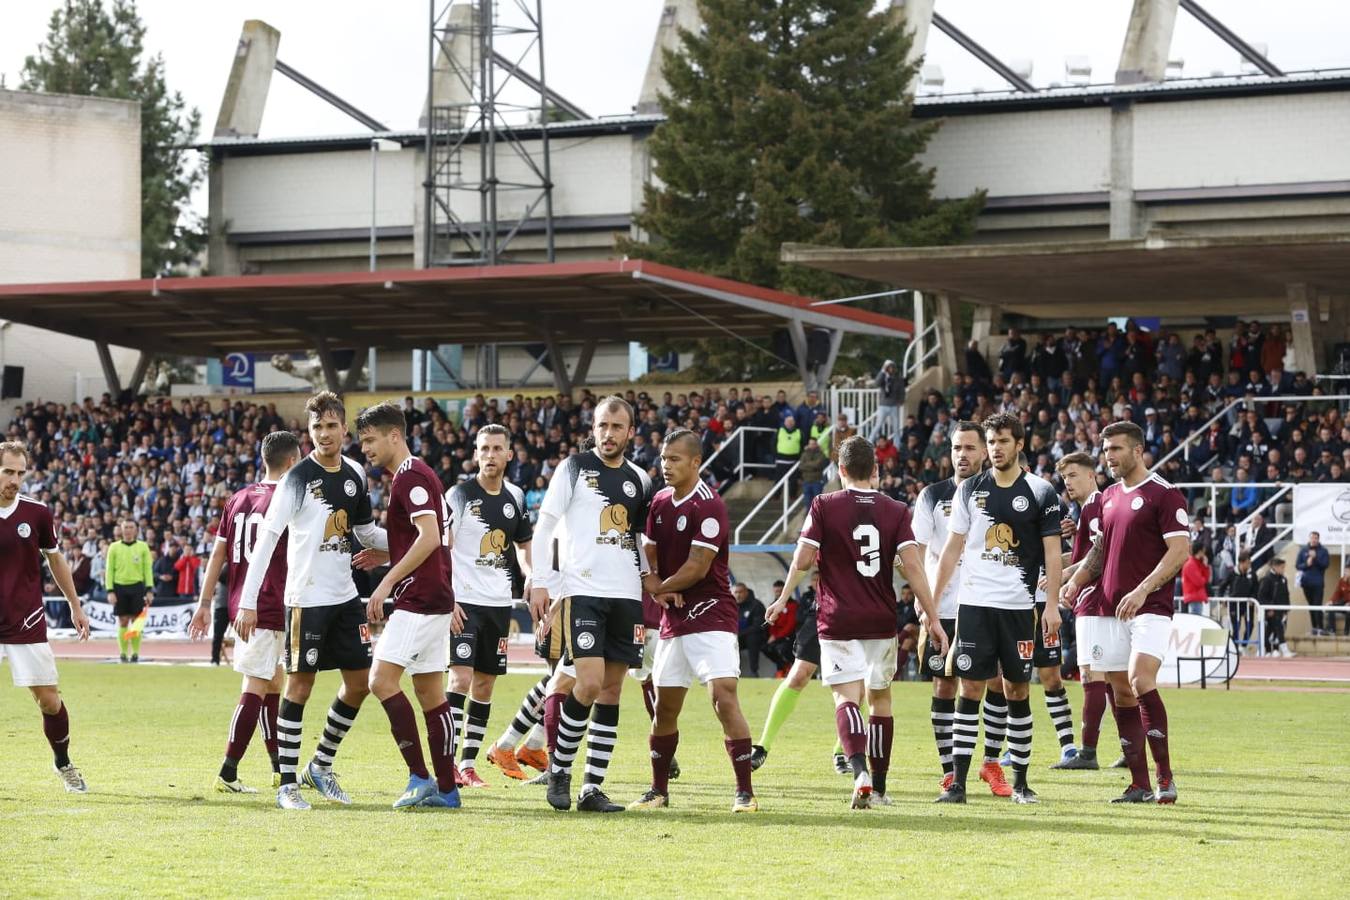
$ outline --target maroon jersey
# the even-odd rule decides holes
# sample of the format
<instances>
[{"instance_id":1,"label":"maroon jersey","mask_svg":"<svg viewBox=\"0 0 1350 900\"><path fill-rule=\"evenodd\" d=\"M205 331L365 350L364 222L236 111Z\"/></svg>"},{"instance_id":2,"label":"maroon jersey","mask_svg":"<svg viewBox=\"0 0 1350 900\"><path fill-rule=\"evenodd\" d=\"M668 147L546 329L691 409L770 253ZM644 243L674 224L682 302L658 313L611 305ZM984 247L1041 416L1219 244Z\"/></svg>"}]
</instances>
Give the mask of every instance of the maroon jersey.
<instances>
[{"instance_id":1,"label":"maroon jersey","mask_svg":"<svg viewBox=\"0 0 1350 900\"><path fill-rule=\"evenodd\" d=\"M1101 533L1101 493L1095 490L1092 495L1081 507L1071 553L1071 563L1077 563L1084 559ZM1073 611L1075 616L1110 616L1114 612L1101 600L1102 594L1096 581L1086 584L1077 596Z\"/></svg>"},{"instance_id":2,"label":"maroon jersey","mask_svg":"<svg viewBox=\"0 0 1350 900\"><path fill-rule=\"evenodd\" d=\"M1102 537L1105 553L1104 568L1098 584L1106 614L1113 615L1123 597L1138 586L1155 568L1166 552L1166 538L1179 535L1187 537L1189 520L1185 500L1180 491L1154 474L1133 488L1128 488L1121 481L1111 485L1101 494L1102 518ZM1174 579L1170 579L1148 596L1139 613L1173 616Z\"/></svg>"},{"instance_id":3,"label":"maroon jersey","mask_svg":"<svg viewBox=\"0 0 1350 900\"><path fill-rule=\"evenodd\" d=\"M229 614L232 621L237 616L242 589L252 562L258 533L274 495L277 482L260 482L238 491L227 501L217 533L217 541L225 542L227 547L227 583ZM287 533L282 533L267 565L257 604L257 628L278 631L285 630L284 601L287 565Z\"/></svg>"},{"instance_id":4,"label":"maroon jersey","mask_svg":"<svg viewBox=\"0 0 1350 900\"><path fill-rule=\"evenodd\" d=\"M676 499L673 488L667 487L657 493L649 506L645 535L656 546L657 574L664 579L676 573L688 560L691 548L697 546L711 551L716 555L703 579L682 591L683 607L672 606L662 611L660 637L667 638L695 633L718 631L737 633L739 624L737 605L730 588L728 557L729 526L725 505L715 490L700 481L688 496Z\"/></svg>"},{"instance_id":5,"label":"maroon jersey","mask_svg":"<svg viewBox=\"0 0 1350 900\"><path fill-rule=\"evenodd\" d=\"M907 505L875 491L851 488L817 496L813 501L799 540L817 548L820 577L817 618L819 637L831 640L889 639L897 634L897 606L893 568L896 557L903 546L916 543L911 526L911 511Z\"/></svg>"},{"instance_id":6,"label":"maroon jersey","mask_svg":"<svg viewBox=\"0 0 1350 900\"><path fill-rule=\"evenodd\" d=\"M440 482L431 468L418 457L409 457L398 469L391 485L387 521L387 529L391 564L395 564L407 554L418 537L418 528L415 519L422 516L434 516L436 532L444 542L447 514ZM432 553L406 578L395 587L392 593L395 609L428 615L450 614L454 607L449 547L442 546Z\"/></svg>"},{"instance_id":7,"label":"maroon jersey","mask_svg":"<svg viewBox=\"0 0 1350 900\"><path fill-rule=\"evenodd\" d=\"M19 495L12 506L0 510L0 559L5 561L0 567L0 644L22 644L41 643L47 640L47 625L42 596L42 551L56 551L57 543L53 519L46 504Z\"/></svg>"}]
</instances>

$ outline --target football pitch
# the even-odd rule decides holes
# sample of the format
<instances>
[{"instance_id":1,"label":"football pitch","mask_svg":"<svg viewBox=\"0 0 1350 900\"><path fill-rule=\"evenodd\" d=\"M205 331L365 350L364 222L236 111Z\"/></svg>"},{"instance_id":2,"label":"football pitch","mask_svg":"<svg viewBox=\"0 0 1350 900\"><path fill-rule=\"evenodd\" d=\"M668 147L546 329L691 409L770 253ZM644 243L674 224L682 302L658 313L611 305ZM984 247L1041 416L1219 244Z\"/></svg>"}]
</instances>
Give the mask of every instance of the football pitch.
<instances>
[{"instance_id":1,"label":"football pitch","mask_svg":"<svg viewBox=\"0 0 1350 900\"><path fill-rule=\"evenodd\" d=\"M1050 772L1058 751L1039 687L1031 689L1036 721L1032 782L1043 803L1025 808L993 797L974 779L967 807L933 806L939 774L928 717L927 685L896 684L896 739L890 781L895 807L859 812L847 809L850 782L830 767L835 724L826 688L811 684L755 779L762 812L733 818L730 768L714 716L703 697L692 692L681 725L681 779L672 783L672 810L602 816L553 812L541 788L506 781L494 767L479 763L490 789L464 791L463 810L390 810L407 777L381 707L368 699L334 767L354 801L351 807L330 806L310 792L312 813L276 811L266 754L258 735L240 767L240 779L261 789L257 797L225 796L212 788L240 678L226 669L64 662L60 676L72 719L72 757L90 784L89 796L67 795L58 782L28 691L0 690L0 845L6 881L0 894L15 896L459 896L463 895L882 896L922 892L928 896L1347 895L1341 870L1350 829L1345 810L1350 770L1343 762L1350 733L1350 692L1167 690L1179 803L1176 807L1107 805L1127 784L1125 771ZM641 694L626 687L619 743L606 788L624 804L644 791L649 774ZM498 735L534 678L518 674L500 679L488 738ZM337 676L321 675L306 716L304 759L311 753ZM756 739L776 681L743 681L743 703ZM1115 725L1103 724L1102 757L1115 759ZM1069 687L1077 725L1081 690Z\"/></svg>"}]
</instances>

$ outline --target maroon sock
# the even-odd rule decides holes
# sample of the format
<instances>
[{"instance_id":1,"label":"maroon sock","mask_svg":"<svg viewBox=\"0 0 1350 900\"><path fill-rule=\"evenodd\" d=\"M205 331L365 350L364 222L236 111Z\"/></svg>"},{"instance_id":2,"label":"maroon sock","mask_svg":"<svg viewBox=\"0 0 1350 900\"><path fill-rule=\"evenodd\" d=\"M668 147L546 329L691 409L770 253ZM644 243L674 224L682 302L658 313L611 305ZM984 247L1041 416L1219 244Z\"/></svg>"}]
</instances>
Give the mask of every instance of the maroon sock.
<instances>
[{"instance_id":1,"label":"maroon sock","mask_svg":"<svg viewBox=\"0 0 1350 900\"><path fill-rule=\"evenodd\" d=\"M411 704L403 692L399 691L381 702L390 721L392 735L408 767L410 774L425 779L429 777L416 724L415 714Z\"/></svg>"},{"instance_id":2,"label":"maroon sock","mask_svg":"<svg viewBox=\"0 0 1350 900\"><path fill-rule=\"evenodd\" d=\"M258 723L259 713L262 706L262 698L255 694L244 692L240 696L236 709L231 721L225 754L226 758L237 764L244 756Z\"/></svg>"},{"instance_id":3,"label":"maroon sock","mask_svg":"<svg viewBox=\"0 0 1350 900\"><path fill-rule=\"evenodd\" d=\"M1131 773L1133 786L1148 789L1152 787L1144 751L1145 733L1139 706L1122 706L1116 705L1115 712L1118 732L1121 746Z\"/></svg>"},{"instance_id":4,"label":"maroon sock","mask_svg":"<svg viewBox=\"0 0 1350 900\"><path fill-rule=\"evenodd\" d=\"M652 774L652 789L662 794L668 794L668 783L670 767L670 763L675 754L680 739L677 731L668 735L650 735L649 740Z\"/></svg>"},{"instance_id":5,"label":"maroon sock","mask_svg":"<svg viewBox=\"0 0 1350 900\"><path fill-rule=\"evenodd\" d=\"M655 718L655 711L656 691L652 680L650 677L642 682L642 691L644 704L650 720Z\"/></svg>"},{"instance_id":6,"label":"maroon sock","mask_svg":"<svg viewBox=\"0 0 1350 900\"><path fill-rule=\"evenodd\" d=\"M262 710L259 722L263 732L264 743L270 758L275 762L278 757L278 750L276 726L280 700L280 693L267 693L263 698Z\"/></svg>"},{"instance_id":7,"label":"maroon sock","mask_svg":"<svg viewBox=\"0 0 1350 900\"><path fill-rule=\"evenodd\" d=\"M546 742L549 752L553 753L556 749L559 721L562 706L568 695L563 693L554 693L547 696L544 701L543 712L543 718L546 736Z\"/></svg>"},{"instance_id":8,"label":"maroon sock","mask_svg":"<svg viewBox=\"0 0 1350 900\"><path fill-rule=\"evenodd\" d=\"M1139 696L1139 707L1141 711L1142 725L1146 732L1147 739L1155 764L1158 782L1172 781L1172 774L1168 742L1168 725L1166 709L1158 691L1154 689Z\"/></svg>"},{"instance_id":9,"label":"maroon sock","mask_svg":"<svg viewBox=\"0 0 1350 900\"><path fill-rule=\"evenodd\" d=\"M836 723L839 736L845 756L851 759L866 752L866 731L859 706L849 700L836 707Z\"/></svg>"},{"instance_id":10,"label":"maroon sock","mask_svg":"<svg viewBox=\"0 0 1350 900\"><path fill-rule=\"evenodd\" d=\"M432 763L439 791L444 793L455 789L457 782L454 760L455 754L453 720L450 706L447 702L434 709L424 712Z\"/></svg>"},{"instance_id":11,"label":"maroon sock","mask_svg":"<svg viewBox=\"0 0 1350 900\"><path fill-rule=\"evenodd\" d=\"M66 707L63 702L58 711L52 715L43 714L43 732L53 751L55 763L59 768L70 764L69 755L69 720Z\"/></svg>"},{"instance_id":12,"label":"maroon sock","mask_svg":"<svg viewBox=\"0 0 1350 900\"><path fill-rule=\"evenodd\" d=\"M750 737L738 739L726 739L724 743L728 754L731 760L735 776L737 792L753 794L751 774L752 770L751 764L752 742Z\"/></svg>"},{"instance_id":13,"label":"maroon sock","mask_svg":"<svg viewBox=\"0 0 1350 900\"><path fill-rule=\"evenodd\" d=\"M894 717L871 715L868 722L867 741L867 750L874 792L886 794L886 777L888 772L894 733Z\"/></svg>"},{"instance_id":14,"label":"maroon sock","mask_svg":"<svg viewBox=\"0 0 1350 900\"><path fill-rule=\"evenodd\" d=\"M1101 723L1107 704L1107 697L1111 692L1110 686L1104 682L1087 682L1082 686L1084 691L1082 743L1084 749L1096 749L1099 740Z\"/></svg>"}]
</instances>

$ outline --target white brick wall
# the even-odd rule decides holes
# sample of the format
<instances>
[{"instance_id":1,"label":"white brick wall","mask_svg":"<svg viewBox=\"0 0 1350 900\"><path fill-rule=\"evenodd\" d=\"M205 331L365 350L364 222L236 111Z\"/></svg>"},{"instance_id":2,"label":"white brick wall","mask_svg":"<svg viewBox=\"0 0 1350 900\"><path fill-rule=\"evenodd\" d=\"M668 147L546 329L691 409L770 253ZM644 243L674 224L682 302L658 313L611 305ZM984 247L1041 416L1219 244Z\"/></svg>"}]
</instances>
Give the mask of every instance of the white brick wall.
<instances>
[{"instance_id":1,"label":"white brick wall","mask_svg":"<svg viewBox=\"0 0 1350 900\"><path fill-rule=\"evenodd\" d=\"M0 263L0 282L13 283L137 278L140 266L140 134L138 103L0 90ZM96 394L104 389L102 370L91 342L15 323L0 326L0 362L25 368L24 397L68 401L81 394ZM117 347L113 356L125 378L134 364L135 352Z\"/></svg>"}]
</instances>

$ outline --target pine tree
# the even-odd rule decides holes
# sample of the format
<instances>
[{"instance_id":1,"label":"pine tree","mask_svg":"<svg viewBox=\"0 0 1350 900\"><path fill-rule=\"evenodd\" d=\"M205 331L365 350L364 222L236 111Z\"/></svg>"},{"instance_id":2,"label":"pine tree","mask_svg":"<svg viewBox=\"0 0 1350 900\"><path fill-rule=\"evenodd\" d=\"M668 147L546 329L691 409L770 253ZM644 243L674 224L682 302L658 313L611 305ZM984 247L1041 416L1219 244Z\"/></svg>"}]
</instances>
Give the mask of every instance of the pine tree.
<instances>
[{"instance_id":1,"label":"pine tree","mask_svg":"<svg viewBox=\"0 0 1350 900\"><path fill-rule=\"evenodd\" d=\"M133 0L113 0L109 10L101 0L68 0L52 13L45 42L39 45L37 54L26 58L22 72L21 89L131 100L141 103L141 268L143 277L165 275L196 260L207 239L201 221L189 210L190 194L204 180L205 172L190 146L200 127L200 111L188 108L180 92L168 91L161 54L143 60L145 30Z\"/></svg>"},{"instance_id":2,"label":"pine tree","mask_svg":"<svg viewBox=\"0 0 1350 900\"><path fill-rule=\"evenodd\" d=\"M905 63L911 37L887 12L874 11L874 0L700 0L702 33L681 32L682 53L666 53L663 65L670 95L661 99L666 119L652 134L650 151L658 181L645 187L645 207L635 221L649 239L622 245L630 255L818 298L833 298L888 289L778 261L782 243L801 242L850 248L957 243L971 235L984 195L946 202L933 199L933 172L917 160L937 126L913 121L906 90L919 65ZM788 372L791 368L770 354L749 352L742 342L729 338L694 342L696 378L739 379ZM891 340L856 335L847 339L835 371L854 374L870 371L898 349ZM859 306L904 316L900 300L888 298Z\"/></svg>"}]
</instances>

